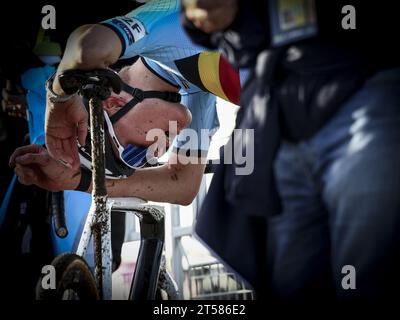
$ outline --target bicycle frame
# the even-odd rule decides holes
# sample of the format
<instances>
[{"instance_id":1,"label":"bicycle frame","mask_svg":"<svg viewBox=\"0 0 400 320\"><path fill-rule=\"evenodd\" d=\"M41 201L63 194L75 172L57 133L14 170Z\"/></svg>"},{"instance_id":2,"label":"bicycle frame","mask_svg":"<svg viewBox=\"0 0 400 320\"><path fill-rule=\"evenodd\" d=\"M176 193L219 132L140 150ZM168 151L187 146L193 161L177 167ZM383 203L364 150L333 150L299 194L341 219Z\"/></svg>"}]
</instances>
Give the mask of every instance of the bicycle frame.
<instances>
[{"instance_id":1,"label":"bicycle frame","mask_svg":"<svg viewBox=\"0 0 400 320\"><path fill-rule=\"evenodd\" d=\"M130 292L129 298L133 300L139 300L154 299L156 290L164 241L164 208L160 206L149 205L143 200L136 198L111 198L107 200L106 209L109 224L112 211L134 212L140 219L141 241L135 272ZM111 263L112 259L111 242L111 229L109 226L101 238L102 264L103 299L111 299L112 295L112 268ZM86 254L92 234L92 226L95 219L95 211L96 207L92 199L92 204L89 210L79 244L75 253L83 257Z\"/></svg>"}]
</instances>

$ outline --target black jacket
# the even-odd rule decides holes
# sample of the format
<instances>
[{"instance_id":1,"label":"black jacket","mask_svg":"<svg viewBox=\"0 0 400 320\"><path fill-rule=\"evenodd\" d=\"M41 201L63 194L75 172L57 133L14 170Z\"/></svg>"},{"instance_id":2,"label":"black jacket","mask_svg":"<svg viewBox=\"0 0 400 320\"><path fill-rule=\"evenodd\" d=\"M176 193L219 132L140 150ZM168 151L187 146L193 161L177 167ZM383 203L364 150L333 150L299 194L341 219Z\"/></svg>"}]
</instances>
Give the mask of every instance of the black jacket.
<instances>
[{"instance_id":1,"label":"black jacket","mask_svg":"<svg viewBox=\"0 0 400 320\"><path fill-rule=\"evenodd\" d=\"M268 216L280 213L280 199L274 184L273 164L276 152L282 139L297 141L309 138L321 128L347 98L357 90L368 76L381 69L399 67L400 50L396 44L397 12L394 1L381 1L378 6L374 1L331 1L316 0L319 33L315 37L297 42L290 46L271 47L268 1L245 0L240 2L239 14L229 30L216 34L208 35L196 29L181 11L181 19L184 27L195 43L214 48L222 48L231 63L238 67L250 67L254 71L247 84L242 90L241 105L235 128L255 128L255 169L252 175L238 177L235 173L236 165L219 165L197 220L196 232L215 253L254 287L261 298L266 294L265 289L268 285L267 232ZM356 30L344 30L341 25L343 6L349 4L356 8ZM323 109L318 107L316 96L331 84L338 85L338 92L324 103ZM294 46L303 52L302 58L293 62L287 60L288 49ZM305 88L306 98L299 102L297 93L300 87ZM267 115L260 122L260 111Z\"/></svg>"}]
</instances>

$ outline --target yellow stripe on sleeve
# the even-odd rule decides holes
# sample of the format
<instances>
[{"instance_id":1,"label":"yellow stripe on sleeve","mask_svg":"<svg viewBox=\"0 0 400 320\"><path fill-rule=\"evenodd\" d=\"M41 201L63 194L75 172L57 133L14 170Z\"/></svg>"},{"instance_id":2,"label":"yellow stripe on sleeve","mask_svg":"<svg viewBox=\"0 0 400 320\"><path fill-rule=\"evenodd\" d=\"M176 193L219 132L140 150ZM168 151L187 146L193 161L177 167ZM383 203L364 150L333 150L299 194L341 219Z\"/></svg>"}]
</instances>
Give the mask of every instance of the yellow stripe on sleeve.
<instances>
[{"instance_id":1,"label":"yellow stripe on sleeve","mask_svg":"<svg viewBox=\"0 0 400 320\"><path fill-rule=\"evenodd\" d=\"M219 73L219 69L220 57L221 53L217 52L202 52L199 56L198 65L200 78L205 88L217 96L225 100L229 101L228 97L225 94L220 82Z\"/></svg>"}]
</instances>

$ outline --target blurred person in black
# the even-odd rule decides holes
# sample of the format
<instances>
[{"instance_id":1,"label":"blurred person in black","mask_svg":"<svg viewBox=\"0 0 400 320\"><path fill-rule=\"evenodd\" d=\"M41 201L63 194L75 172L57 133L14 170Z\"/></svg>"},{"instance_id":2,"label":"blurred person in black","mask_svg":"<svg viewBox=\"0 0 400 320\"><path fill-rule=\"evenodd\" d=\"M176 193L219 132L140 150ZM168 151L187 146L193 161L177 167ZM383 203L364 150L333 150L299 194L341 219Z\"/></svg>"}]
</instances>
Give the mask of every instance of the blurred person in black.
<instances>
[{"instance_id":1,"label":"blurred person in black","mask_svg":"<svg viewBox=\"0 0 400 320\"><path fill-rule=\"evenodd\" d=\"M180 19L194 42L211 47L222 47L231 63L238 67L249 67L254 73L243 90L236 128L255 128L255 170L251 176L234 176L235 164L222 166L218 168L197 222L196 232L228 265L242 275L255 289L259 298L294 299L311 297L315 299L333 298L346 299L389 297L400 284L400 225L400 147L400 51L396 43L396 3L388 1L373 2L359 1L298 1L184 0ZM355 273L352 281L347 277L349 264Z\"/></svg>"}]
</instances>

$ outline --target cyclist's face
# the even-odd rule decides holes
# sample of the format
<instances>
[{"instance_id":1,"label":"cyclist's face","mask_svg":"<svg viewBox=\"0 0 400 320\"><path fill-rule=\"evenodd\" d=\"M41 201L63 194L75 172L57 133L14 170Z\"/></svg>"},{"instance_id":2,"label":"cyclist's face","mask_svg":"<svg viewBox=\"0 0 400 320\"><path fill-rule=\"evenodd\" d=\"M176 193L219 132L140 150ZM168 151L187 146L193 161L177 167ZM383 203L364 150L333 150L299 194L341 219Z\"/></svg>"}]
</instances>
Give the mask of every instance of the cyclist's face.
<instances>
[{"instance_id":1,"label":"cyclist's face","mask_svg":"<svg viewBox=\"0 0 400 320\"><path fill-rule=\"evenodd\" d=\"M178 103L172 103L160 99L148 98L137 104L126 114L117 121L113 126L116 135L120 143L124 147L129 144L144 148L151 146L156 142L162 145L169 142L184 128L191 122L191 114L186 107ZM146 91L151 90L173 92L177 92L177 88L166 82L149 70L142 60L138 59L133 65L122 68L119 72L120 77L124 82L132 87ZM133 98L129 93L123 91L117 95L115 93L105 101L104 106L110 117Z\"/></svg>"},{"instance_id":2,"label":"cyclist's face","mask_svg":"<svg viewBox=\"0 0 400 320\"><path fill-rule=\"evenodd\" d=\"M162 144L165 142L169 144L177 134L191 122L191 115L189 110L184 106L178 103L173 103L158 99L151 98L146 99L139 103L133 108L123 117L116 122L113 127L116 135L122 145L131 144L142 147L148 147L156 143ZM122 93L117 96L113 96L105 102L105 108L110 116L116 112L132 98L129 94ZM160 138L163 133L164 137Z\"/></svg>"}]
</instances>

